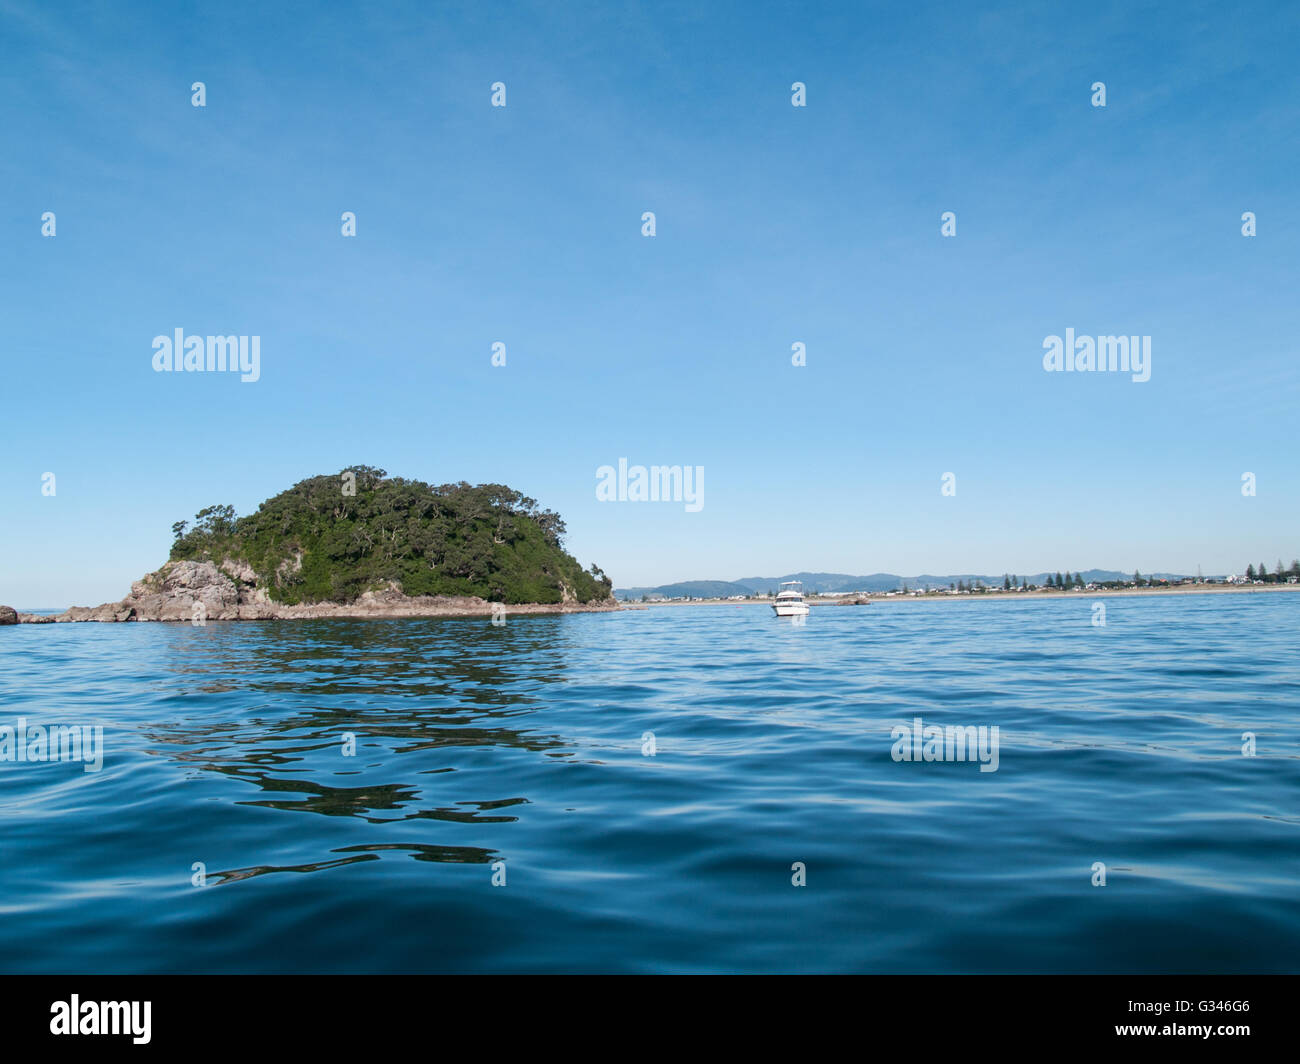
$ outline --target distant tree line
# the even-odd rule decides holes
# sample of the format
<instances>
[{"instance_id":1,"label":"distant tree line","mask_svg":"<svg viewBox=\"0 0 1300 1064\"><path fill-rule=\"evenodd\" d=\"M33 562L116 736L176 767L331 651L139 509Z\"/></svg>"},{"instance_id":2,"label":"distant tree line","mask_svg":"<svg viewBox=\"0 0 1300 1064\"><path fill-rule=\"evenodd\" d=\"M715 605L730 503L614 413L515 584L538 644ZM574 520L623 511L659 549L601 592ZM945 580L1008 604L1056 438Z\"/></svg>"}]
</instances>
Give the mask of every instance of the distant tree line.
<instances>
[{"instance_id":1,"label":"distant tree line","mask_svg":"<svg viewBox=\"0 0 1300 1064\"><path fill-rule=\"evenodd\" d=\"M1248 564L1245 573L1246 579L1253 582L1257 580L1266 583L1284 583L1293 577L1300 581L1300 560L1293 560L1289 568L1284 567L1283 561L1279 558L1274 569L1270 574L1266 565L1262 562L1257 570L1253 564Z\"/></svg>"}]
</instances>

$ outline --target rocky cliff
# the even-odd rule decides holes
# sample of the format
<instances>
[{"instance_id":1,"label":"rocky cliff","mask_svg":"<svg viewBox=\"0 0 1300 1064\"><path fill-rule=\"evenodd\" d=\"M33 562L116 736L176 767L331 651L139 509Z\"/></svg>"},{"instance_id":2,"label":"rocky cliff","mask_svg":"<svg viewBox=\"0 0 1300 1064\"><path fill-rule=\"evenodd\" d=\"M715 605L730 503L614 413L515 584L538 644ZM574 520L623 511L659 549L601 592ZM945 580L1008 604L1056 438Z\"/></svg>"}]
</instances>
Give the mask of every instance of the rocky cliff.
<instances>
[{"instance_id":1,"label":"rocky cliff","mask_svg":"<svg viewBox=\"0 0 1300 1064\"><path fill-rule=\"evenodd\" d=\"M219 566L209 561L173 561L132 584L130 594L122 600L93 607L74 607L57 616L17 613L8 607L0 607L0 623L127 622L173 621L199 623L211 620L272 620L331 617L348 618L487 616L496 608L508 614L602 611L618 608L613 599L583 604L570 597L557 604L520 604L504 606L473 596L407 596L394 586L365 592L350 603L319 602L291 605L274 602L264 588L258 587L255 572L244 564L228 560Z\"/></svg>"},{"instance_id":2,"label":"rocky cliff","mask_svg":"<svg viewBox=\"0 0 1300 1064\"><path fill-rule=\"evenodd\" d=\"M595 564L586 570L563 548L564 523L560 516L506 485L454 483L437 486L397 477L371 466L353 465L336 474L311 477L263 502L254 513L239 518L229 505L209 506L196 513L194 523L176 521L169 562L133 584L125 599L91 608L76 607L54 617L21 614L0 607L0 625L21 622L262 620L319 617L419 617L614 609L612 582Z\"/></svg>"}]
</instances>

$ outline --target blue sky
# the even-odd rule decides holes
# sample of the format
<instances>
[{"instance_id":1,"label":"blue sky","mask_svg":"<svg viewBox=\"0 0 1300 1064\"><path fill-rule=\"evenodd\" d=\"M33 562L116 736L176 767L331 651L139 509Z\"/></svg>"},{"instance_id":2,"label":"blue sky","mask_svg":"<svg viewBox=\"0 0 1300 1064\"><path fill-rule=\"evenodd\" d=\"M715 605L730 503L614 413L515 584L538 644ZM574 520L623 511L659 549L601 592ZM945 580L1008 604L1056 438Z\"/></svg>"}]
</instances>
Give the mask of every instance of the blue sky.
<instances>
[{"instance_id":1,"label":"blue sky","mask_svg":"<svg viewBox=\"0 0 1300 1064\"><path fill-rule=\"evenodd\" d=\"M245 511L299 479L361 462L427 481L507 482L567 518L570 550L623 586L806 570L993 573L1088 568L1229 572L1299 554L1295 412L1300 71L1293 59L1300 9L1272 4L855 4L816 12L804 4L299 4L53 5L0 0L0 296L4 336L0 418L0 602L32 607L113 600L167 556L171 523L215 502ZM261 379L152 372L152 338L175 330L261 336ZM1152 379L1043 371L1043 339L1066 332L1152 336ZM705 506L597 502L595 469L618 461L705 467ZM940 236L941 212L957 213L957 236ZM357 212L357 237L340 236L344 210ZM792 82L807 84L807 107L791 107ZM1242 237L1240 216L1255 211L1259 235ZM57 213L57 236L41 237L43 211ZM1092 82L1106 82L1107 107L1091 106ZM490 106L494 81L507 84L507 107ZM206 83L206 108L191 107L192 82ZM507 366L490 366L493 342L507 344ZM807 344L807 366L790 365L793 342ZM942 473L956 473L957 495L940 495ZM656 212L656 236L640 235L645 210ZM1257 496L1240 494L1245 471L1257 475ZM42 473L56 473L57 495L42 496Z\"/></svg>"}]
</instances>

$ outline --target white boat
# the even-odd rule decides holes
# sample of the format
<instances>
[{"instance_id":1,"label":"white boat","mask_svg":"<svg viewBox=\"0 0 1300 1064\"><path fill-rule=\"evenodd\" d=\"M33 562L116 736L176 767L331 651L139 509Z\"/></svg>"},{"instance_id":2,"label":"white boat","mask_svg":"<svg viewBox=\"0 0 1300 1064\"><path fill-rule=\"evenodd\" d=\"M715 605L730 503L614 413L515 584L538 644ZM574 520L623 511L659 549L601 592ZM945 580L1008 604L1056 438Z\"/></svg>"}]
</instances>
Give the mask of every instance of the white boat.
<instances>
[{"instance_id":1,"label":"white boat","mask_svg":"<svg viewBox=\"0 0 1300 1064\"><path fill-rule=\"evenodd\" d=\"M780 583L778 593L772 607L778 617L789 617L806 615L810 612L810 608L803 598L801 581L789 581Z\"/></svg>"}]
</instances>

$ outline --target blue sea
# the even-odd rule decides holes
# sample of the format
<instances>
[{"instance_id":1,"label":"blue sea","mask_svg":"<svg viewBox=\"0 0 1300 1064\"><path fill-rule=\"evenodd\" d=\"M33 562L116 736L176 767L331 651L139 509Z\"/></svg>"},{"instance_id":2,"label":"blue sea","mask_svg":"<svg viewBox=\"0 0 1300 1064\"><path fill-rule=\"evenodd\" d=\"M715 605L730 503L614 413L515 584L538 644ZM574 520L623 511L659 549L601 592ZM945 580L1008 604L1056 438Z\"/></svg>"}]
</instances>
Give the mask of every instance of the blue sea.
<instances>
[{"instance_id":1,"label":"blue sea","mask_svg":"<svg viewBox=\"0 0 1300 1064\"><path fill-rule=\"evenodd\" d=\"M816 607L803 625L775 618L767 606L665 607L615 613L473 619L23 626L0 630L0 724L103 726L104 764L0 761L0 970L7 972L1294 972L1300 969L1300 594L1278 593L1107 597L1102 627L1088 597ZM999 728L997 771L973 761L897 760L895 735L919 717L925 725Z\"/></svg>"}]
</instances>

